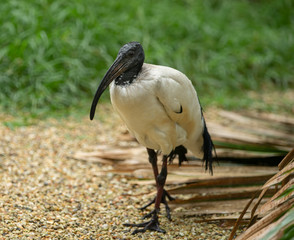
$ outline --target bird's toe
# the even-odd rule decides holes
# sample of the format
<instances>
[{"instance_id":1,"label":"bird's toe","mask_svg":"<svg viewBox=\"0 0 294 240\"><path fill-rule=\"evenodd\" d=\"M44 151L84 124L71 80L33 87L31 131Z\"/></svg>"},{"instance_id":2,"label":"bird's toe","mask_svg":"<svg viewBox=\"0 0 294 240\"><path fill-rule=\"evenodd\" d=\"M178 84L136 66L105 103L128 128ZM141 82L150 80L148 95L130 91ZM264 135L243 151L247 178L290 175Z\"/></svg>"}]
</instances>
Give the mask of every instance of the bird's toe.
<instances>
[{"instance_id":1,"label":"bird's toe","mask_svg":"<svg viewBox=\"0 0 294 240\"><path fill-rule=\"evenodd\" d=\"M155 210L153 211L152 212L152 217L150 221L142 222L144 223L132 224L128 223L122 224L125 226L130 227L134 227L138 228L136 229L132 232L132 235L134 235L141 232L146 232L147 230L151 231L162 232L160 233L165 233L167 232L158 225L160 225L158 220L157 211Z\"/></svg>"},{"instance_id":2,"label":"bird's toe","mask_svg":"<svg viewBox=\"0 0 294 240\"><path fill-rule=\"evenodd\" d=\"M161 201L164 205L166 210L166 214L167 218L171 221L172 220L171 217L170 208L168 204L167 199L170 201L172 201L176 199L170 195L166 190L163 190L163 193ZM144 210L149 206L155 203L156 197L155 198L145 205L139 209L143 211ZM152 211L145 215L144 215L142 219L150 218L154 214L155 210L152 210Z\"/></svg>"}]
</instances>

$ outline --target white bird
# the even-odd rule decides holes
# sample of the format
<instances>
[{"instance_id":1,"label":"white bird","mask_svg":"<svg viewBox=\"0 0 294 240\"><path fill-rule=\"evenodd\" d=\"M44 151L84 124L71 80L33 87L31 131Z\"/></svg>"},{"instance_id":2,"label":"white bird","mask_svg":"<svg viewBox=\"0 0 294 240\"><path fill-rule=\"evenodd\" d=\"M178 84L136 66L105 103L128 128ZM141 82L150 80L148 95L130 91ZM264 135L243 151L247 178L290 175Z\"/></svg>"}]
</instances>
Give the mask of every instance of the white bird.
<instances>
[{"instance_id":1,"label":"white bird","mask_svg":"<svg viewBox=\"0 0 294 240\"><path fill-rule=\"evenodd\" d=\"M125 123L131 134L133 134L140 144L146 147L149 157L149 161L152 165L153 171L157 186L157 194L154 200L140 209L144 209L155 202L155 209L144 217L151 217L150 221L137 224L125 224L123 225L137 227L133 234L150 230L166 232L159 227L158 215L160 203L164 203L167 211L167 216L171 221L170 212L166 199L173 200L173 198L164 190L164 186L167 175L167 160L171 161L175 158L175 154L179 156L179 164L187 160L185 155L188 149L197 157L202 158L205 162L205 166L212 174L212 151L214 147L210 136L208 132L196 91L191 82L184 74L179 71L169 67L155 65L144 63L144 52L140 43L136 42L131 42L124 45L120 50L116 59L103 78L98 88L92 103L90 115L91 121L94 117L96 106L100 97L107 87L110 85L110 91L111 101L114 109ZM161 172L158 172L157 161L157 152L163 153L163 160Z\"/></svg>"}]
</instances>

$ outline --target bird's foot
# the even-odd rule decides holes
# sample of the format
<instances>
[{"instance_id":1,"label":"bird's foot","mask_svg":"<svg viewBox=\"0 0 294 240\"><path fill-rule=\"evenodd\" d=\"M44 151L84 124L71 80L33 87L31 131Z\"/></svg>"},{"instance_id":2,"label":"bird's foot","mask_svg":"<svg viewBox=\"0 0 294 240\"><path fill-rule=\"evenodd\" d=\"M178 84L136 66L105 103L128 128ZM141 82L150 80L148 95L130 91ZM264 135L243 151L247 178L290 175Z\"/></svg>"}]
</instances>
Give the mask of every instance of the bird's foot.
<instances>
[{"instance_id":1,"label":"bird's foot","mask_svg":"<svg viewBox=\"0 0 294 240\"><path fill-rule=\"evenodd\" d=\"M127 223L123 224L124 226L131 227L138 227L132 233L132 235L134 235L140 232L146 232L146 230L154 231L164 233L166 233L167 232L163 229L159 227L159 223L157 214L158 212L158 210L154 209L151 214L152 216L151 220L146 222L144 222L137 224L133 224Z\"/></svg>"},{"instance_id":2,"label":"bird's foot","mask_svg":"<svg viewBox=\"0 0 294 240\"><path fill-rule=\"evenodd\" d=\"M187 149L183 146L181 145L177 147L176 146L175 150L173 150L169 156L169 163L170 165L178 154L179 164L180 167L182 163L183 162L187 161L188 163L188 160L186 156L187 153Z\"/></svg>"},{"instance_id":3,"label":"bird's foot","mask_svg":"<svg viewBox=\"0 0 294 240\"><path fill-rule=\"evenodd\" d=\"M166 214L167 218L171 221L172 220L171 218L170 209L167 202L167 198L170 201L176 200L165 190L163 190L163 192L161 202L162 203L165 205L166 210ZM149 206L154 203L155 203L156 197L155 198L145 205L142 207L138 209L143 210L144 210ZM143 216L143 219L148 218L149 218L153 215L155 210L154 210L149 213Z\"/></svg>"}]
</instances>

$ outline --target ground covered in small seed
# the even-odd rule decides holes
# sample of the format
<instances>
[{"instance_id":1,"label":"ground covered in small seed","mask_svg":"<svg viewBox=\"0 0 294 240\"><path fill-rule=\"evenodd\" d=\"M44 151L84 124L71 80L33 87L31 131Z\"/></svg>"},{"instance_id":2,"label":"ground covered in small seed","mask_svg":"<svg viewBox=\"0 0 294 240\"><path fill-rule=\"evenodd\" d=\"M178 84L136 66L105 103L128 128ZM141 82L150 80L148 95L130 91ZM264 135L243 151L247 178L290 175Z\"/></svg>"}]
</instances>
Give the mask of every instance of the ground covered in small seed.
<instances>
[{"instance_id":1,"label":"ground covered in small seed","mask_svg":"<svg viewBox=\"0 0 294 240\"><path fill-rule=\"evenodd\" d=\"M105 171L111 167L76 160L70 157L75 151L86 149L87 147L107 142L112 143L116 141L116 135L125 127L112 121L99 121L91 122L87 119L80 120L74 119L35 121L32 125L22 126L15 126L15 119L5 115L1 115L0 120L3 124L0 125L0 239L206 239L225 239L229 236L231 227L221 226L220 222L208 223L196 223L201 217L178 218L174 216L172 222L166 220L164 208L160 216L161 227L166 230L166 234L152 232L140 233L135 236L130 235L133 229L121 225L126 222L139 223L143 214L137 208L150 200L145 194L155 190L153 185L139 186L130 184L127 176L114 174Z\"/></svg>"}]
</instances>

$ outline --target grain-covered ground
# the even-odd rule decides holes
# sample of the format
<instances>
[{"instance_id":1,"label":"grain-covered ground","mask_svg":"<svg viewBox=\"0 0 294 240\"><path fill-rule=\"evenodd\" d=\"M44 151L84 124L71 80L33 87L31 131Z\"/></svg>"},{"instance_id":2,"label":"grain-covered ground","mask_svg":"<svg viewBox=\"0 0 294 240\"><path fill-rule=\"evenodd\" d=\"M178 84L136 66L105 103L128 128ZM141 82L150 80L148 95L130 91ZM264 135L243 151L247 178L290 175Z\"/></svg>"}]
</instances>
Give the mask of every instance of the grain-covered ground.
<instances>
[{"instance_id":1,"label":"grain-covered ground","mask_svg":"<svg viewBox=\"0 0 294 240\"><path fill-rule=\"evenodd\" d=\"M166 230L166 234L148 232L131 236L131 230L121 224L128 222L140 222L143 215L137 208L149 200L150 196L146 197L143 193L151 193L154 189L153 185L140 186L129 184L128 177L104 172L110 167L93 163L74 160L70 157L75 151L85 149L89 146L98 145L105 142L110 143L117 141L117 135L126 130L114 115L92 123L86 117L82 120L72 119L36 121L31 125L14 127L16 119L1 114L0 136L0 239L206 239L227 239L230 233L231 226L222 225L221 222L207 223L196 223L201 217L192 217L186 218L174 216L172 222L167 221L163 208L160 217L161 227ZM103 109L110 114L111 110Z\"/></svg>"}]
</instances>

